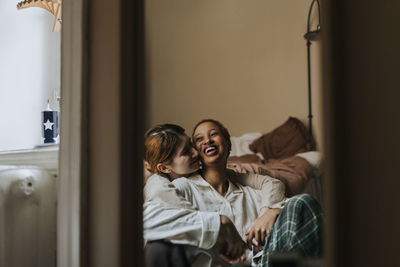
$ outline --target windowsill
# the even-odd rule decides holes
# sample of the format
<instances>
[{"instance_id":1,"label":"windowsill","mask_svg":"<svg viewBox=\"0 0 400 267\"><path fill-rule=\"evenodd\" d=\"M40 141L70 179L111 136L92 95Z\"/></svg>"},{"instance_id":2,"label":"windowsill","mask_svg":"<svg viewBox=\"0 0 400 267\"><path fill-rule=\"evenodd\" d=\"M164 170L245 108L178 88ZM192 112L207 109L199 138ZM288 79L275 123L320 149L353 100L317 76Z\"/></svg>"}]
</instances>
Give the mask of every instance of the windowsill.
<instances>
[{"instance_id":1,"label":"windowsill","mask_svg":"<svg viewBox=\"0 0 400 267\"><path fill-rule=\"evenodd\" d=\"M58 157L59 145L50 145L48 146L39 146L34 148L28 149L15 150L5 151L0 151L0 165L17 166L35 166L52 171L57 171L58 167Z\"/></svg>"}]
</instances>

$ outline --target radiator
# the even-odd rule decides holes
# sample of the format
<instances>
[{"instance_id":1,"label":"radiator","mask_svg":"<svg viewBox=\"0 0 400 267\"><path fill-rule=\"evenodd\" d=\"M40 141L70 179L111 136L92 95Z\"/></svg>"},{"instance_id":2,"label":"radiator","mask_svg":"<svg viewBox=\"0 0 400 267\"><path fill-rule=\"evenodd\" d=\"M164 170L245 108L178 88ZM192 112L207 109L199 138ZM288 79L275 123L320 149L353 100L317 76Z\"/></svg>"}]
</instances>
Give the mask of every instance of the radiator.
<instances>
[{"instance_id":1,"label":"radiator","mask_svg":"<svg viewBox=\"0 0 400 267\"><path fill-rule=\"evenodd\" d=\"M46 170L34 167L24 167L0 166L0 267L56 267L56 200L57 196L56 179L55 175L51 174Z\"/></svg>"}]
</instances>

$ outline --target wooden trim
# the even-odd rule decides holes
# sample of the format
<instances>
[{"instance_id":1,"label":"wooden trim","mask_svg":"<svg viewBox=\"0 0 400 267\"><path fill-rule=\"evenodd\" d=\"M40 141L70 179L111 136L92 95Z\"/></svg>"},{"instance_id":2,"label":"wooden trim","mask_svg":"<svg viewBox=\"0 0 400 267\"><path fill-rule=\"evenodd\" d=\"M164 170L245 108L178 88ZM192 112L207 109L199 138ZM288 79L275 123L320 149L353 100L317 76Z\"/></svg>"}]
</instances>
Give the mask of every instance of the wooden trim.
<instances>
[{"instance_id":1,"label":"wooden trim","mask_svg":"<svg viewBox=\"0 0 400 267\"><path fill-rule=\"evenodd\" d=\"M76 0L63 2L63 17L61 75L61 100L59 170L59 182L57 216L57 267L75 267L84 266L85 256L85 246L81 245L86 239L83 235L82 222L85 218L83 210L85 199L81 196L86 196L85 189L82 185L86 180L86 163L87 153L85 148L87 132L85 123L84 111L87 105L85 100L87 75L87 63L85 49L87 45L86 36L87 23L84 15L87 9L85 0Z\"/></svg>"},{"instance_id":2,"label":"wooden trim","mask_svg":"<svg viewBox=\"0 0 400 267\"><path fill-rule=\"evenodd\" d=\"M145 100L144 91L145 86L144 63L144 0L135 1L121 0L121 35L121 130L120 134L121 168L120 184L121 188L120 207L120 254L121 266L145 266L143 254L142 210L143 166L143 142L145 114L144 113L145 108L144 104Z\"/></svg>"}]
</instances>

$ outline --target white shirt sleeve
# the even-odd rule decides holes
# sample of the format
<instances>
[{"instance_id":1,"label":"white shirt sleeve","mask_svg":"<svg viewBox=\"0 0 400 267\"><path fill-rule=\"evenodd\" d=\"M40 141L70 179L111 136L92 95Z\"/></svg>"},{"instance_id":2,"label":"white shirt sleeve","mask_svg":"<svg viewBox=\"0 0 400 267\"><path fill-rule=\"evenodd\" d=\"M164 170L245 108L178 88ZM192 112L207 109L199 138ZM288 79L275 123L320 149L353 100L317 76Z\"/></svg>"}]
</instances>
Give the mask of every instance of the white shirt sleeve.
<instances>
[{"instance_id":1,"label":"white shirt sleeve","mask_svg":"<svg viewBox=\"0 0 400 267\"><path fill-rule=\"evenodd\" d=\"M148 179L144 187L144 201L146 202L153 201L165 204L166 205L178 208L182 208L196 210L191 203L187 201L184 197L180 196L178 191L176 188L168 179L157 174L154 174Z\"/></svg>"},{"instance_id":2,"label":"white shirt sleeve","mask_svg":"<svg viewBox=\"0 0 400 267\"><path fill-rule=\"evenodd\" d=\"M214 212L204 212L187 209L177 208L171 207L158 202L151 201L144 203L143 220L144 239L147 241L165 239L173 243L191 245L204 249L209 249L213 247L218 237L220 225L220 217L218 213Z\"/></svg>"},{"instance_id":3,"label":"white shirt sleeve","mask_svg":"<svg viewBox=\"0 0 400 267\"><path fill-rule=\"evenodd\" d=\"M259 211L265 208L282 208L284 205L286 199L285 194L285 187L284 183L277 179L273 178L269 176L256 174L252 173L237 173L233 171L229 171L229 176L232 180L240 183L243 185L252 187L254 189L261 190L262 197L261 200L261 207Z\"/></svg>"}]
</instances>

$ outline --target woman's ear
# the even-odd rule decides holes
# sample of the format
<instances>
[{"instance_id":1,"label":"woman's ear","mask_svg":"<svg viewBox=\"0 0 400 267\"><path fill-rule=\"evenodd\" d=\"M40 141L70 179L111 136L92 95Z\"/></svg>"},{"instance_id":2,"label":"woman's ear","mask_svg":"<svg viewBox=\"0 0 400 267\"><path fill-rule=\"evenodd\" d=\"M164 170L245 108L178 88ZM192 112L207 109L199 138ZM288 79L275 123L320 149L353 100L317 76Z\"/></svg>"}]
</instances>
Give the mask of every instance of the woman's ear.
<instances>
[{"instance_id":1,"label":"woman's ear","mask_svg":"<svg viewBox=\"0 0 400 267\"><path fill-rule=\"evenodd\" d=\"M162 163L158 163L156 166L158 171L161 171L159 172L167 174L171 173L171 169L166 166L166 165Z\"/></svg>"}]
</instances>

